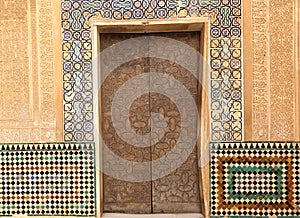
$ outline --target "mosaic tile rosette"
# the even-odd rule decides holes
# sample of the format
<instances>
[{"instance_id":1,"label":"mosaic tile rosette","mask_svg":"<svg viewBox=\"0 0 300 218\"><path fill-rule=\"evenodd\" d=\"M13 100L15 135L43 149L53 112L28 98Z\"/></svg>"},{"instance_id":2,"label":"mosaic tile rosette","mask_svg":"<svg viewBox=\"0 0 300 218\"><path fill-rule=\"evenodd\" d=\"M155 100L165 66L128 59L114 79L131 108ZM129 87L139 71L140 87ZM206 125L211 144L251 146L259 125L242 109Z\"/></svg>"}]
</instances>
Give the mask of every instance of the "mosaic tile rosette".
<instances>
[{"instance_id":1,"label":"mosaic tile rosette","mask_svg":"<svg viewBox=\"0 0 300 218\"><path fill-rule=\"evenodd\" d=\"M95 216L96 212L95 206L96 204L95 186L94 145L90 143L86 144L68 144L63 143L59 144L0 144L0 216L33 215L40 216L49 215L53 216L60 215L66 215Z\"/></svg>"},{"instance_id":2,"label":"mosaic tile rosette","mask_svg":"<svg viewBox=\"0 0 300 218\"><path fill-rule=\"evenodd\" d=\"M211 164L211 216L263 216L300 217L300 155L299 144L295 143L217 143L212 145Z\"/></svg>"}]
</instances>

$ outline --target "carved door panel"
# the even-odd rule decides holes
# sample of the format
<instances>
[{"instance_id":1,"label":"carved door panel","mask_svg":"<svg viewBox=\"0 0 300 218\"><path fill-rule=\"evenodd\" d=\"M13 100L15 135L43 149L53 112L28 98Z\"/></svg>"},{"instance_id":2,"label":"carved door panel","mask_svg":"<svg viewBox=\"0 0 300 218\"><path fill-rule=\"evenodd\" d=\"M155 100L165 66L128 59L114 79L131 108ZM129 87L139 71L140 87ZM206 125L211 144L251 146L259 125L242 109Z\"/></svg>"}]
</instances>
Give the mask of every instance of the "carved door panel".
<instances>
[{"instance_id":1,"label":"carved door panel","mask_svg":"<svg viewBox=\"0 0 300 218\"><path fill-rule=\"evenodd\" d=\"M138 58L124 64L117 68L105 78L101 88L101 112L102 138L110 150L116 155L125 160L137 162L148 162L150 168L151 154L150 147L139 147L130 145L127 141L133 141L133 138L126 141L119 137L114 126L118 125L123 134L131 134L126 122L120 123L113 123L111 109L114 97L117 91L130 79L135 76L142 74L148 74L149 70L149 60L146 58ZM104 211L109 212L136 213L151 213L151 178L150 171L146 172L147 182L139 182L139 183L123 181L115 178L122 177L124 170L122 164L115 161L113 166L109 166L108 170L113 171L114 178L105 174L103 179L104 191ZM148 122L150 114L149 111L149 95L143 95L135 100L132 104L130 110L130 126L137 134L144 135L150 132L150 127ZM139 36L134 34L100 34L100 49L103 50L115 44L124 40ZM126 89L125 97L133 96L137 85L131 85L130 89ZM135 52L129 43L125 51L120 51L125 53ZM118 61L119 53L114 56L104 57L110 60ZM107 162L107 153L105 153L104 164ZM100 64L106 64L105 60ZM102 65L101 70L104 66Z\"/></svg>"},{"instance_id":2,"label":"carved door panel","mask_svg":"<svg viewBox=\"0 0 300 218\"><path fill-rule=\"evenodd\" d=\"M149 171L145 171L145 177L150 178L145 182L128 182L104 175L104 212L142 213L172 213L201 212L197 163L197 155L196 146L181 166L168 175L154 180L154 174L164 170L164 162L159 163L160 157L164 156L172 150L177 142L180 134L184 134L184 138L187 143L197 135L197 124L182 131L181 125L182 120L196 119L196 117L190 117L188 107L184 113L180 113L176 104L165 95L151 92L151 87L159 84L162 91L169 89L173 85L171 80L164 82L159 78L151 77L151 72L160 73L174 78L183 84L197 104L200 93L198 78L193 76L189 71L178 64L165 59L153 58L137 58L120 66L107 76L101 87L101 115L102 137L106 144L113 153L128 161L143 162L149 163ZM117 122L123 134L130 135L129 141L138 141L130 134L133 129L137 137L143 135L149 136L145 141L150 145L146 147L133 146L118 136L112 121L111 106L117 91L133 76L144 75L143 84L149 84L149 94L144 94L135 99L131 104L129 112L130 127L126 122ZM189 32L185 33L133 34L101 34L100 41L101 51L117 43L130 38L145 36L159 36L171 38L187 44L199 51L200 43L200 32ZM150 133L151 128L151 112L160 113L163 117L167 124L162 137ZM157 49L161 52L170 53L172 47L156 45L155 38L147 37L147 43L140 49ZM173 58L178 58L182 55L193 64L200 63L199 57L190 57L178 50ZM124 96L134 96L136 88L140 84L131 83L131 87L125 90ZM116 175L124 173L121 166L112 166L108 169ZM174 89L172 94L180 96L182 102L187 101L187 97L178 90ZM129 43L124 53L134 52ZM153 164L153 160L158 160L158 166ZM107 60L115 58L110 56ZM125 112L120 110L120 114ZM153 167L158 168L153 171ZM177 161L176 157L173 161Z\"/></svg>"},{"instance_id":3,"label":"carved door panel","mask_svg":"<svg viewBox=\"0 0 300 218\"><path fill-rule=\"evenodd\" d=\"M181 92L182 88L178 87L173 90L168 92L173 96L180 96L180 100L182 104L178 105L174 104L170 99L163 95L150 93L150 106L152 112L160 112L164 117L169 126L165 129L165 135L155 144L151 144L152 161L168 154L178 142L179 135L182 134L185 143L191 143L196 141L197 129L197 123L189 121L192 119L196 120L196 117L191 115L189 107L183 107L185 113L179 113L178 107L188 105L184 102L187 102L191 96L197 105L200 89L199 91L198 77L193 76L193 74L181 66L169 60L154 58L150 58L150 72L154 72L161 73L173 77L182 84L189 91L188 96ZM195 146L193 150L181 166L168 175L153 181L152 184L152 205L154 213L190 213L201 212L201 206L199 190L199 180L197 162L197 151ZM174 46L169 47L156 45L155 38L151 39L150 46L156 49L158 54L173 54L170 60L182 59L192 64L200 64L199 56L189 56L192 54L184 53L182 50L174 52ZM152 34L151 35L171 38L187 44L195 49L199 52L200 46L200 32L190 32L188 33L174 33ZM151 79L149 80L155 84L160 84L161 93L165 93L164 89L171 89L172 85L172 80L161 83ZM180 128L183 123L183 121L196 124L185 128ZM180 153L174 155L174 160L167 163L172 164L177 164L173 162L179 161ZM156 173L160 174L159 169ZM188 145L192 147L195 145ZM160 164L167 164L165 162Z\"/></svg>"}]
</instances>

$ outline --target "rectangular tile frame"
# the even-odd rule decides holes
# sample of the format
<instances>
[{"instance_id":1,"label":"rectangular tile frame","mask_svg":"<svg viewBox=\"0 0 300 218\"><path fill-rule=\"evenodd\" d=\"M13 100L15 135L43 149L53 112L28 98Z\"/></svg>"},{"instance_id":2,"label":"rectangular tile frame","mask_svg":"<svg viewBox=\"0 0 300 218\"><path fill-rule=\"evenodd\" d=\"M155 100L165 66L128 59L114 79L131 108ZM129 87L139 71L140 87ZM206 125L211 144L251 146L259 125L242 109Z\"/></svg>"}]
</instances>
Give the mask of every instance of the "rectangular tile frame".
<instances>
[{"instance_id":1,"label":"rectangular tile frame","mask_svg":"<svg viewBox=\"0 0 300 218\"><path fill-rule=\"evenodd\" d=\"M210 217L253 217L257 216L264 217L270 217L274 216L290 218L300 217L300 202L299 193L300 187L298 179L299 181L300 171L298 166L300 158L300 143L296 142L240 142L232 143L220 142L218 143L211 143L211 173L210 177L211 185L211 192L210 196L211 202L211 208ZM225 171L221 169L225 164L229 166L235 165L240 166L245 164L254 167L258 164L270 165L266 162L271 162L278 166L283 160L286 160L289 164L287 175L289 180L287 182L289 183L285 189L290 201L293 201L282 205L281 201L277 202L284 208L276 210L279 206L276 203L268 202L269 211L265 206L260 206L256 215L254 208L249 207L248 203L246 205L236 202L231 208L222 208L223 203L219 202L221 201L228 202L228 193L221 193L224 191L221 187L227 187L226 177L224 173ZM216 161L220 161L223 157L223 161L216 163ZM226 182L221 184L220 180L224 181ZM247 198L246 202L252 201ZM241 163L237 163L236 161L242 161ZM255 202L257 206L259 201ZM268 199L262 199L268 201ZM248 163L250 160L251 164Z\"/></svg>"}]
</instances>

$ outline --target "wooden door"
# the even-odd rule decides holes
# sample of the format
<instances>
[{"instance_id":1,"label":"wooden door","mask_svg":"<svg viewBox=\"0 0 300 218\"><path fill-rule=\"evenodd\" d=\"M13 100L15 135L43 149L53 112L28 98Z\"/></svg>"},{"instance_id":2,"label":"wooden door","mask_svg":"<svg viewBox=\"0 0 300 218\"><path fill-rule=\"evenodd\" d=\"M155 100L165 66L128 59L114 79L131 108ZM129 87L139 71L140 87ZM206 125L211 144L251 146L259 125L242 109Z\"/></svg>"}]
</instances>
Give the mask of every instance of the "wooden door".
<instances>
[{"instance_id":1,"label":"wooden door","mask_svg":"<svg viewBox=\"0 0 300 218\"><path fill-rule=\"evenodd\" d=\"M180 114L175 103L165 95L151 92L141 95L132 102L129 116L131 127L138 135L149 135L149 147L136 147L126 143L115 132L111 116L111 105L115 94L118 89L131 78L138 75L150 75L150 72L159 72L173 77L184 85L197 104L198 102L201 90L198 82L198 78L194 77L188 70L177 64L171 61L164 59L148 57L149 58L137 58L122 65L113 71L105 80L101 88L101 114L102 138L111 150L120 157L130 161L149 163L149 173L145 176L150 178L145 182L128 182L104 175L104 212L111 212L136 213L182 213L201 212L201 206L199 190L199 178L197 164L197 145L194 149L185 162L177 169L168 175L152 181L153 166L151 161L156 160L171 151L176 142L181 130L181 119L197 119L194 117L188 117L188 114ZM200 32L184 32L180 33L162 33L140 34L100 34L100 47L101 51L117 43L127 39L142 36L156 36L172 38L187 44L195 49L199 52L200 46ZM150 118L151 112L160 113L165 119L168 125L165 129L165 133L163 137L154 144L150 144L155 136L149 134L151 129ZM155 37L147 37L148 42L144 47L153 46L163 52L169 53L173 47L166 47L156 46ZM196 125L185 133L187 138L198 130ZM119 52L134 52L129 44L125 51ZM161 89L167 89L170 84L161 84ZM130 91L134 92L135 86L125 94L134 95ZM149 87L151 87L151 82L156 82L149 79ZM179 56L182 55L179 51L174 54ZM126 134L126 125L124 122L124 133ZM117 174L118 169L111 167ZM188 57L196 59L200 57ZM175 91L175 95L181 95ZM185 101L184 95L181 101Z\"/></svg>"}]
</instances>

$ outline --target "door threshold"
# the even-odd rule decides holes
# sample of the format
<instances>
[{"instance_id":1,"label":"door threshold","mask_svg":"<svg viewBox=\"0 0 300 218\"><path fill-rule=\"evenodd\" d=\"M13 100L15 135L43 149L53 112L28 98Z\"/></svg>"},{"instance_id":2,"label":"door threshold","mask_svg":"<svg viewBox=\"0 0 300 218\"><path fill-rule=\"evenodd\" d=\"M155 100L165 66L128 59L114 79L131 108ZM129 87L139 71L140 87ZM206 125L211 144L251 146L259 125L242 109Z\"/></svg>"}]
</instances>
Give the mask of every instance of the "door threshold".
<instances>
[{"instance_id":1,"label":"door threshold","mask_svg":"<svg viewBox=\"0 0 300 218\"><path fill-rule=\"evenodd\" d=\"M185 213L171 214L132 214L114 213L105 213L101 216L107 218L203 218L203 215L199 213L189 213L183 214Z\"/></svg>"}]
</instances>

